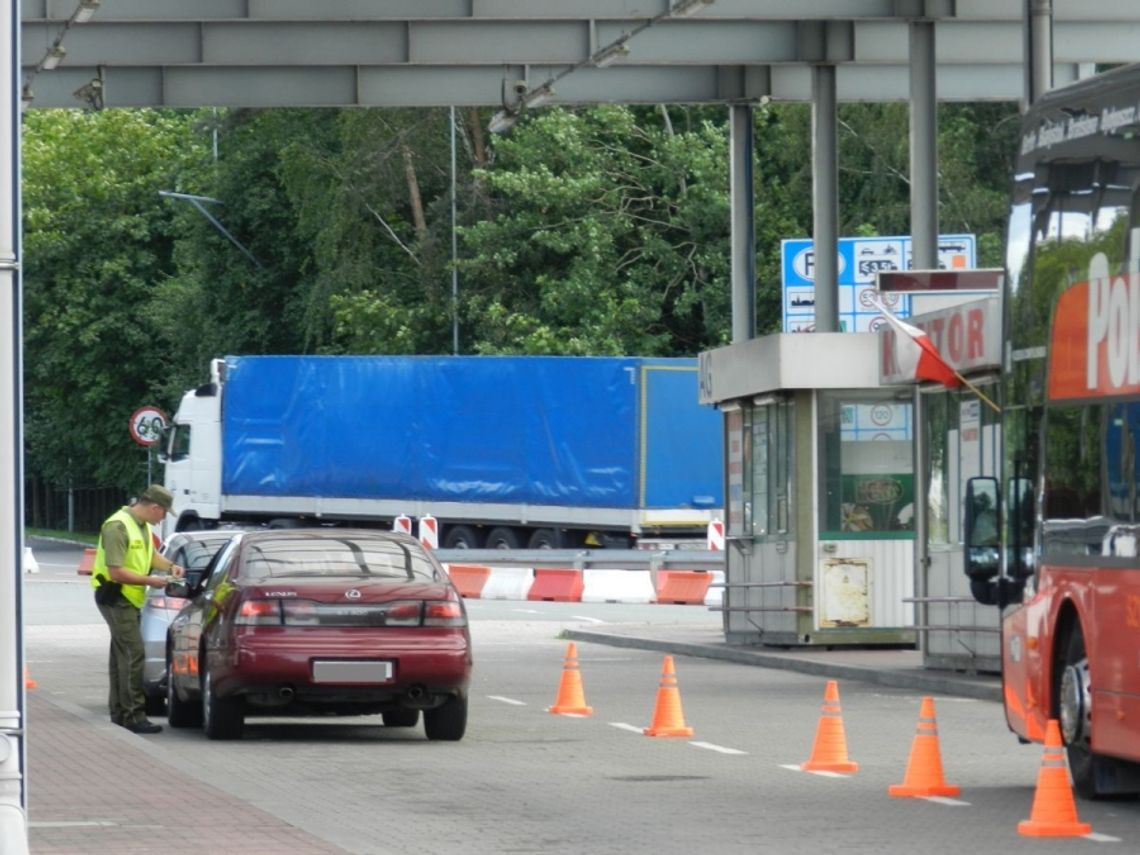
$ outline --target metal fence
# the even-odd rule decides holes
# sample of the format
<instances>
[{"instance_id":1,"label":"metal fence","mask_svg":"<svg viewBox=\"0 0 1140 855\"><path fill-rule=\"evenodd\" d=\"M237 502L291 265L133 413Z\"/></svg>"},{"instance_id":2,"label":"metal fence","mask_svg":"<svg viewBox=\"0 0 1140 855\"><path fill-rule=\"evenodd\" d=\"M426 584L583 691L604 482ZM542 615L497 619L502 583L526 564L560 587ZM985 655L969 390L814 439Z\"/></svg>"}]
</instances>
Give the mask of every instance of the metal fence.
<instances>
[{"instance_id":1,"label":"metal fence","mask_svg":"<svg viewBox=\"0 0 1140 855\"><path fill-rule=\"evenodd\" d=\"M25 525L30 528L93 533L98 532L104 520L112 513L127 502L128 497L122 489L99 487L60 487L47 483L40 479L26 479L24 499Z\"/></svg>"}]
</instances>

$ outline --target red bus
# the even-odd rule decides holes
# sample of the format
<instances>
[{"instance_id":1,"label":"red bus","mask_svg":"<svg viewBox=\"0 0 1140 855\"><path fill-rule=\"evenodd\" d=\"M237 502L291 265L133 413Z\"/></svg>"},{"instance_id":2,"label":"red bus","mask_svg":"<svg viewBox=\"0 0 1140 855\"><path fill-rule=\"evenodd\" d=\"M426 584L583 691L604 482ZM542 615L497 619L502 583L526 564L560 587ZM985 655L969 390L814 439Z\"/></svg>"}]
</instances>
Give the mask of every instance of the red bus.
<instances>
[{"instance_id":1,"label":"red bus","mask_svg":"<svg viewBox=\"0 0 1140 855\"><path fill-rule=\"evenodd\" d=\"M1140 792L1140 309L1140 67L1122 68L1047 94L1026 113L1017 154L1006 248L1003 317L1005 349L1002 374L1002 479L971 479L966 495L966 565L975 599L1001 607L1003 692L1008 725L1023 740L1042 741L1047 720L1059 719L1076 792L1088 798Z\"/></svg>"}]
</instances>

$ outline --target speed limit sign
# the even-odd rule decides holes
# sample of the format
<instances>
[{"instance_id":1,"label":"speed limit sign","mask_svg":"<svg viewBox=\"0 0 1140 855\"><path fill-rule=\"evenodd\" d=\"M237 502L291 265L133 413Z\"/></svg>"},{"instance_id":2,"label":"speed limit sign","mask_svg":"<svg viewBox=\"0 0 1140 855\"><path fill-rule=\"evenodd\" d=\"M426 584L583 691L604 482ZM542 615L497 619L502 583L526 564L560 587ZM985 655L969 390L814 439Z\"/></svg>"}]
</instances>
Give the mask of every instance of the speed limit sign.
<instances>
[{"instance_id":1,"label":"speed limit sign","mask_svg":"<svg viewBox=\"0 0 1140 855\"><path fill-rule=\"evenodd\" d=\"M166 413L154 406L144 406L135 411L130 418L129 428L132 439L138 444L148 447L153 445L159 441L168 423Z\"/></svg>"}]
</instances>

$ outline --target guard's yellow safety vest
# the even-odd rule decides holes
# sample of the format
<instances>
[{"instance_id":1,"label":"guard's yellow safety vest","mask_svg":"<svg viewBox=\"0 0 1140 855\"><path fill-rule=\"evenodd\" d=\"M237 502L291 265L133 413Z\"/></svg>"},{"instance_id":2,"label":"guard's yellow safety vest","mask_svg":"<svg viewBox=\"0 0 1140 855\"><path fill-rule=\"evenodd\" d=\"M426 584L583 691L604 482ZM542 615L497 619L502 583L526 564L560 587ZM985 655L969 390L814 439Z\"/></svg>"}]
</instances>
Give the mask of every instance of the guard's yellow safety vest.
<instances>
[{"instance_id":1,"label":"guard's yellow safety vest","mask_svg":"<svg viewBox=\"0 0 1140 855\"><path fill-rule=\"evenodd\" d=\"M145 576L150 572L154 546L149 524L138 522L125 507L108 518L107 522L117 520L123 523L128 534L129 541L127 555L123 565L124 569ZM103 579L110 580L105 558L102 539L100 535L92 568L91 587L98 588ZM122 595L134 606L141 609L145 599L147 586L141 585L122 584Z\"/></svg>"}]
</instances>

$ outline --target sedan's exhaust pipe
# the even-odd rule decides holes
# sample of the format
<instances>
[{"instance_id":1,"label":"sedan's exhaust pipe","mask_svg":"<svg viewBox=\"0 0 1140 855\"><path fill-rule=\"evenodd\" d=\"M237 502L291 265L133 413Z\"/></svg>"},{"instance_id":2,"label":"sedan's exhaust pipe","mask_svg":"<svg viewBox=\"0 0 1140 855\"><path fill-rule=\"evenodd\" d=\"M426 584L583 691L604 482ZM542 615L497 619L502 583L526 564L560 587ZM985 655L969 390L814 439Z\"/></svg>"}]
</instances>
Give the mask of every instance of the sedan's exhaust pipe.
<instances>
[{"instance_id":1,"label":"sedan's exhaust pipe","mask_svg":"<svg viewBox=\"0 0 1140 855\"><path fill-rule=\"evenodd\" d=\"M294 696L295 692L292 686L284 685L279 688L278 693L279 697L284 700L291 700Z\"/></svg>"},{"instance_id":2,"label":"sedan's exhaust pipe","mask_svg":"<svg viewBox=\"0 0 1140 855\"><path fill-rule=\"evenodd\" d=\"M405 694L405 703L410 707L420 707L428 705L431 699L425 687L421 684L416 684L408 688Z\"/></svg>"}]
</instances>

